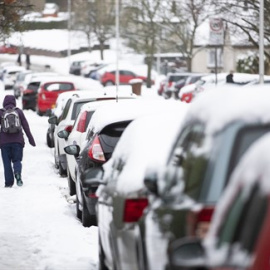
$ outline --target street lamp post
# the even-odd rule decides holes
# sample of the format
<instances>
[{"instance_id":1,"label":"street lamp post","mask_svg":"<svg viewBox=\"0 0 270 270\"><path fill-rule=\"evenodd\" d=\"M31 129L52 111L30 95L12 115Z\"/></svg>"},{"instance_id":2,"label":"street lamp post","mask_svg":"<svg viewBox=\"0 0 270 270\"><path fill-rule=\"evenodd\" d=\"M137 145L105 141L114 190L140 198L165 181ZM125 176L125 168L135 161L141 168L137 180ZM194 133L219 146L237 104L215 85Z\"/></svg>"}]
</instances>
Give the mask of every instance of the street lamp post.
<instances>
[{"instance_id":1,"label":"street lamp post","mask_svg":"<svg viewBox=\"0 0 270 270\"><path fill-rule=\"evenodd\" d=\"M260 17L259 34L259 76L260 84L263 84L264 82L264 0L260 0Z\"/></svg>"},{"instance_id":2,"label":"street lamp post","mask_svg":"<svg viewBox=\"0 0 270 270\"><path fill-rule=\"evenodd\" d=\"M118 97L119 79L119 35L120 37L119 30L119 0L115 0L115 18L116 36L116 99L118 102Z\"/></svg>"},{"instance_id":3,"label":"street lamp post","mask_svg":"<svg viewBox=\"0 0 270 270\"><path fill-rule=\"evenodd\" d=\"M71 49L71 32L70 34L71 28L71 0L68 0L68 64L70 67L70 63Z\"/></svg>"}]
</instances>

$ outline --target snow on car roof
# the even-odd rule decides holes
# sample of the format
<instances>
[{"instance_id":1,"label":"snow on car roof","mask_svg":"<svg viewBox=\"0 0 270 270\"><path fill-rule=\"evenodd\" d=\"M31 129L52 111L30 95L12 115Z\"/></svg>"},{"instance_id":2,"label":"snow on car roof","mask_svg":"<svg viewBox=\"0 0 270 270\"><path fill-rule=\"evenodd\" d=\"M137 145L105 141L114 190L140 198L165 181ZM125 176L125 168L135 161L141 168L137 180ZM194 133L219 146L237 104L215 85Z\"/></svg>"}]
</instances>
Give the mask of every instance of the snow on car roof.
<instances>
[{"instance_id":1,"label":"snow on car roof","mask_svg":"<svg viewBox=\"0 0 270 270\"><path fill-rule=\"evenodd\" d=\"M116 159L121 159L125 164L118 178L117 189L120 193L127 193L131 194L142 189L144 187L143 182L146 170L149 168L161 168L166 162L173 143L179 131L183 119L187 111L189 105L185 103L176 103L176 105L168 101L168 106L161 107L161 111L138 117L128 126L122 135L116 147L110 160L103 165L105 172L104 177L105 179L111 175L112 171L112 165ZM133 174L135 170L137 174Z\"/></svg>"},{"instance_id":2,"label":"snow on car roof","mask_svg":"<svg viewBox=\"0 0 270 270\"><path fill-rule=\"evenodd\" d=\"M141 99L137 99L133 100L126 100L123 102L117 102L114 104L109 104L98 108L93 115L91 120L89 124L89 128L96 132L100 131L103 128L108 124L123 121L133 120L138 117L142 115L146 115L152 113L157 113L161 111L170 110L175 106L181 106L182 104L176 101L159 100Z\"/></svg>"},{"instance_id":3,"label":"snow on car roof","mask_svg":"<svg viewBox=\"0 0 270 270\"><path fill-rule=\"evenodd\" d=\"M239 120L246 122L270 122L270 112L269 114L270 106L270 95L269 86L265 85L256 85L244 88L240 87L234 87L226 84L204 92L197 96L193 103L191 105L185 121L187 122L194 121L200 121L205 123L206 132L211 133L217 132L226 126L228 123Z\"/></svg>"}]
</instances>

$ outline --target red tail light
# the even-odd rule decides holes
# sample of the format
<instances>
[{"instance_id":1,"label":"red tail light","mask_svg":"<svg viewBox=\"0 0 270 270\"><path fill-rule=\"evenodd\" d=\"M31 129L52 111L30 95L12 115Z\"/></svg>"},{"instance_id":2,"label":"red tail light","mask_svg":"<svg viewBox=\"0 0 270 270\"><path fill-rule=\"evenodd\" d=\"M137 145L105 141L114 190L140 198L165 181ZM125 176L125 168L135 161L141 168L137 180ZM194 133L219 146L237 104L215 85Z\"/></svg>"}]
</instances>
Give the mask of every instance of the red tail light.
<instances>
[{"instance_id":1,"label":"red tail light","mask_svg":"<svg viewBox=\"0 0 270 270\"><path fill-rule=\"evenodd\" d=\"M208 231L212 217L214 210L213 206L209 208L203 208L201 211L197 212L193 212L189 213L188 219L189 227L189 233L193 236L195 235L200 238L204 238L206 234Z\"/></svg>"},{"instance_id":2,"label":"red tail light","mask_svg":"<svg viewBox=\"0 0 270 270\"><path fill-rule=\"evenodd\" d=\"M100 137L96 136L93 141L90 147L88 152L88 156L92 159L97 161L104 162L106 161L103 150L102 149L99 138Z\"/></svg>"},{"instance_id":3,"label":"red tail light","mask_svg":"<svg viewBox=\"0 0 270 270\"><path fill-rule=\"evenodd\" d=\"M85 132L86 128L86 126L87 112L85 111L81 114L81 118L80 116L79 122L77 126L77 131L82 133Z\"/></svg>"},{"instance_id":4,"label":"red tail light","mask_svg":"<svg viewBox=\"0 0 270 270\"><path fill-rule=\"evenodd\" d=\"M173 83L174 82L170 81L168 83L168 87L171 87Z\"/></svg>"},{"instance_id":5,"label":"red tail light","mask_svg":"<svg viewBox=\"0 0 270 270\"><path fill-rule=\"evenodd\" d=\"M127 199L125 202L124 214L123 219L124 222L136 222L139 220L143 213L143 211L148 205L148 201L146 198L142 198L140 199Z\"/></svg>"},{"instance_id":6,"label":"red tail light","mask_svg":"<svg viewBox=\"0 0 270 270\"><path fill-rule=\"evenodd\" d=\"M72 131L73 127L72 125L68 125L70 126L66 126L65 129L66 131L70 133Z\"/></svg>"},{"instance_id":7,"label":"red tail light","mask_svg":"<svg viewBox=\"0 0 270 270\"><path fill-rule=\"evenodd\" d=\"M23 91L24 96L25 95L34 93L34 90L27 89Z\"/></svg>"}]
</instances>

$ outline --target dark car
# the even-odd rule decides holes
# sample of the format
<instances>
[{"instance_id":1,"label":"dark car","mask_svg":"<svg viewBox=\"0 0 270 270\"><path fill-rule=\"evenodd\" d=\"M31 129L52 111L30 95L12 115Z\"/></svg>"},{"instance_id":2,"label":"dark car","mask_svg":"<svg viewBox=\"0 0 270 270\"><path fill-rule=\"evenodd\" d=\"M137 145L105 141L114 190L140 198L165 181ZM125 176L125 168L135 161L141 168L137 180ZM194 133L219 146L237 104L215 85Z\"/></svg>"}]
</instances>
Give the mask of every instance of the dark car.
<instances>
[{"instance_id":1,"label":"dark car","mask_svg":"<svg viewBox=\"0 0 270 270\"><path fill-rule=\"evenodd\" d=\"M97 199L96 194L97 184L92 182L93 179L97 178L96 172L99 174L101 166L109 160L122 133L132 120L133 121L138 116L147 114L154 110L159 110L161 105L161 101L139 100L136 99L132 100L122 100L112 104L108 104L97 108L91 119L87 129L87 134L85 146L81 149L78 145L72 145L65 147L65 153L75 155L78 164L76 174L77 213L77 217L82 219L83 226L90 226L96 223L96 212L95 208Z\"/></svg>"},{"instance_id":2,"label":"dark car","mask_svg":"<svg viewBox=\"0 0 270 270\"><path fill-rule=\"evenodd\" d=\"M72 74L77 75L81 75L81 70L82 64L86 61L80 60L82 61L73 61L70 66L69 73Z\"/></svg>"},{"instance_id":3,"label":"dark car","mask_svg":"<svg viewBox=\"0 0 270 270\"><path fill-rule=\"evenodd\" d=\"M191 106L172 151L162 177L158 178L150 175L146 176L145 183L153 198L145 214L140 220L138 228L138 257L140 269L159 270L164 270L168 262L168 257L167 253L170 243L176 239L188 236L196 236L202 239L207 233L215 206L223 192L232 171L242 156L252 143L270 130L270 117L266 112L269 106L267 101L270 95L268 90L257 88L245 89L245 93L235 88L230 89L227 85L226 89L209 90L198 97ZM230 102L233 94L235 102Z\"/></svg>"},{"instance_id":4,"label":"dark car","mask_svg":"<svg viewBox=\"0 0 270 270\"><path fill-rule=\"evenodd\" d=\"M39 88L40 84L40 80L36 81L33 81L28 84L25 90L23 90L22 95L22 108L23 110L28 109L30 109L34 111L36 110L36 104L37 92Z\"/></svg>"},{"instance_id":5,"label":"dark car","mask_svg":"<svg viewBox=\"0 0 270 270\"><path fill-rule=\"evenodd\" d=\"M197 270L201 269L216 270L269 270L270 266L269 262L270 258L270 233L269 229L270 223L270 210L269 168L270 156L268 150L270 146L270 136L267 134L257 141L244 156L242 160L236 168L231 180L216 208L211 227L207 235L204 240L193 238L180 239L171 244L169 251L170 265L169 269L174 270Z\"/></svg>"}]
</instances>

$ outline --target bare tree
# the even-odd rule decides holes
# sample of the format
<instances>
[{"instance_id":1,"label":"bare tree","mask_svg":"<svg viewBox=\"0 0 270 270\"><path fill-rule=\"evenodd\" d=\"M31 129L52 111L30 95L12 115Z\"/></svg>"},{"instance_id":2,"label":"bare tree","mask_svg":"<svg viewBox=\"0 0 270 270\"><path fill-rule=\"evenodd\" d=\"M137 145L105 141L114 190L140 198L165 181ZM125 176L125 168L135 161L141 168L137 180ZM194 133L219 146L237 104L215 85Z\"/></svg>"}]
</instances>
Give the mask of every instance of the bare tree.
<instances>
[{"instance_id":1,"label":"bare tree","mask_svg":"<svg viewBox=\"0 0 270 270\"><path fill-rule=\"evenodd\" d=\"M194 46L196 36L199 26L203 24L207 19L215 13L214 7L212 5L213 1L209 0L168 0L166 3L166 10L168 11L163 13L163 25L167 30L167 44L172 50L176 50L180 51L187 61L187 67L190 72L192 69L192 59L194 56Z\"/></svg>"},{"instance_id":2,"label":"bare tree","mask_svg":"<svg viewBox=\"0 0 270 270\"><path fill-rule=\"evenodd\" d=\"M112 37L114 28L114 21L115 15L113 7L113 0L78 0L74 4L74 10L73 29L79 30L83 31L86 35L88 40L88 46L90 51L95 38L98 41L100 49L101 58L103 61L104 57L103 54L106 42Z\"/></svg>"},{"instance_id":3,"label":"bare tree","mask_svg":"<svg viewBox=\"0 0 270 270\"><path fill-rule=\"evenodd\" d=\"M259 19L260 1L248 0L217 0L216 3L216 7L222 15L225 22L230 26L230 30L234 35L238 37L239 41L244 43L242 44L247 44L247 42L259 49ZM270 0L264 0L264 12L265 16L264 25L264 36L265 44L269 44L270 40L270 17L266 15L270 13ZM264 54L270 63L270 54L268 49L266 45Z\"/></svg>"},{"instance_id":4,"label":"bare tree","mask_svg":"<svg viewBox=\"0 0 270 270\"><path fill-rule=\"evenodd\" d=\"M7 37L11 32L24 30L24 24L22 20L21 19L23 15L24 15L31 10L31 5L29 5L28 1L18 0L17 1L11 0L3 0L5 1L0 1L0 38L3 39Z\"/></svg>"},{"instance_id":5,"label":"bare tree","mask_svg":"<svg viewBox=\"0 0 270 270\"><path fill-rule=\"evenodd\" d=\"M153 1L149 0L129 0L126 5L122 1L121 30L121 36L127 40L128 40L128 45L140 53L144 53L147 57L147 64L148 68L147 75L147 88L151 87L151 72L154 60L154 55L157 50L157 45L160 28L159 19L161 15L162 9L161 5L162 1L160 0Z\"/></svg>"}]
</instances>

